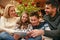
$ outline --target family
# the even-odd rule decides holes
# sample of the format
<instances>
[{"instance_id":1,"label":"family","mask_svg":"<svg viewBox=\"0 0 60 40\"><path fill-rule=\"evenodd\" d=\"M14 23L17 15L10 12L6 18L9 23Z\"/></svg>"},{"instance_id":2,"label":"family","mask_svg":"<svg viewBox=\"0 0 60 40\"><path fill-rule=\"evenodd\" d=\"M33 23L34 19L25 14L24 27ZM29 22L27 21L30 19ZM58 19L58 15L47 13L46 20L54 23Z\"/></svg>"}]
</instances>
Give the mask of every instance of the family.
<instances>
[{"instance_id":1,"label":"family","mask_svg":"<svg viewBox=\"0 0 60 40\"><path fill-rule=\"evenodd\" d=\"M46 1L45 9L45 13L47 13L43 15L43 13L40 9L40 11L35 11L30 13L30 14L26 11L22 12L21 16L20 17L16 14L15 7L13 4L10 4L6 5L4 12L2 16L0 14L0 40L46 40L50 39L48 40L60 40L60 30L59 32L60 28L60 15L57 9L58 9L58 8L57 4L58 5L55 1L51 2L52 1ZM26 34L28 34L24 37L22 37L19 35L14 33L14 31L19 30L17 29L22 30L27 30ZM23 35L23 34L22 33L22 35ZM22 39L23 38L25 39ZM48 39L47 39L47 38L48 38Z\"/></svg>"}]
</instances>

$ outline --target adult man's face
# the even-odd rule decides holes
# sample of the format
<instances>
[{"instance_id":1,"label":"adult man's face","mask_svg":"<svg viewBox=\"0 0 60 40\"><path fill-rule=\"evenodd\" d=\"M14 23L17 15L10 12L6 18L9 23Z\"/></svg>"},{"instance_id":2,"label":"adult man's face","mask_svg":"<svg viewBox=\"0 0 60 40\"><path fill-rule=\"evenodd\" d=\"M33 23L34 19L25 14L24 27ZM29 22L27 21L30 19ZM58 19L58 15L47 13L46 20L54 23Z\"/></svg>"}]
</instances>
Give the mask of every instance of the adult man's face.
<instances>
[{"instance_id":1,"label":"adult man's face","mask_svg":"<svg viewBox=\"0 0 60 40\"><path fill-rule=\"evenodd\" d=\"M47 4L46 3L45 8L46 15L52 15L53 11L53 9L51 5L52 4Z\"/></svg>"},{"instance_id":2,"label":"adult man's face","mask_svg":"<svg viewBox=\"0 0 60 40\"><path fill-rule=\"evenodd\" d=\"M30 21L32 25L33 26L37 26L39 24L39 20L36 16L32 16L31 18L30 16Z\"/></svg>"}]
</instances>

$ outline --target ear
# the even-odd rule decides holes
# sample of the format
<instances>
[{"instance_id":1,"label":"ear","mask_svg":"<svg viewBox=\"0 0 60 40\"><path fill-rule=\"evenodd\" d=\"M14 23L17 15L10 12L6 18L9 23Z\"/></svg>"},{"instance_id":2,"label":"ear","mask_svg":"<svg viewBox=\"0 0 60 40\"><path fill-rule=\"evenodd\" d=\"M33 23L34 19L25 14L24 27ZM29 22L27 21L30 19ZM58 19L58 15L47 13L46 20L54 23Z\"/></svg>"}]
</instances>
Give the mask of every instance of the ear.
<instances>
[{"instance_id":1,"label":"ear","mask_svg":"<svg viewBox=\"0 0 60 40\"><path fill-rule=\"evenodd\" d=\"M54 10L56 13L57 8L53 8L53 12Z\"/></svg>"}]
</instances>

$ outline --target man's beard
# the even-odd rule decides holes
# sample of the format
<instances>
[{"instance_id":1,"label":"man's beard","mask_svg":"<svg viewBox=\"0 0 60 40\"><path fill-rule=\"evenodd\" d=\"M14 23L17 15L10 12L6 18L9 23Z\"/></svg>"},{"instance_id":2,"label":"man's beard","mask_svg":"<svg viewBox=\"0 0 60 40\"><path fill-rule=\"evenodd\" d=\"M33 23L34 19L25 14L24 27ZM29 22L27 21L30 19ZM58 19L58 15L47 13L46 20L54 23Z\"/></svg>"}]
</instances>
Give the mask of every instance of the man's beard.
<instances>
[{"instance_id":1,"label":"man's beard","mask_svg":"<svg viewBox=\"0 0 60 40\"><path fill-rule=\"evenodd\" d=\"M46 11L46 15L51 16L52 14L53 13L47 12Z\"/></svg>"}]
</instances>

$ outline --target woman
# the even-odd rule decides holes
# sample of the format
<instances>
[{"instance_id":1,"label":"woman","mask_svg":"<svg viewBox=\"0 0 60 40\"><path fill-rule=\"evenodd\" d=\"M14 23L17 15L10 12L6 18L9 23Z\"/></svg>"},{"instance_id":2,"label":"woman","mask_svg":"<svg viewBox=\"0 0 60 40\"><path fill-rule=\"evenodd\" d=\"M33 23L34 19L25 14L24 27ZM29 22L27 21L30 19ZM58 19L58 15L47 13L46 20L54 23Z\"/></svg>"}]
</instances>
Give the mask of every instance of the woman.
<instances>
[{"instance_id":1,"label":"woman","mask_svg":"<svg viewBox=\"0 0 60 40\"><path fill-rule=\"evenodd\" d=\"M14 28L15 30L17 26L18 28L17 22L18 22L20 18L18 17L16 17L15 6L11 4L7 4L9 5L6 5L3 16L1 18L1 23L0 27L1 31L4 31L0 33L0 36L1 40L3 39L6 40L14 40L12 36L10 34L14 33ZM14 14L15 14L15 15L14 16ZM3 35L4 35L4 36L3 37Z\"/></svg>"}]
</instances>

